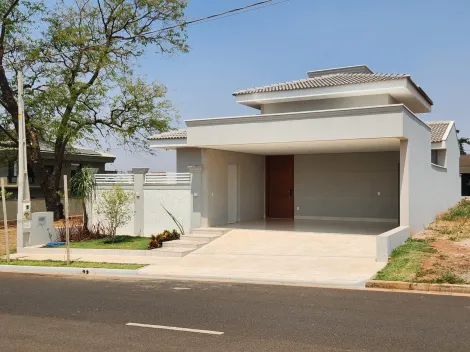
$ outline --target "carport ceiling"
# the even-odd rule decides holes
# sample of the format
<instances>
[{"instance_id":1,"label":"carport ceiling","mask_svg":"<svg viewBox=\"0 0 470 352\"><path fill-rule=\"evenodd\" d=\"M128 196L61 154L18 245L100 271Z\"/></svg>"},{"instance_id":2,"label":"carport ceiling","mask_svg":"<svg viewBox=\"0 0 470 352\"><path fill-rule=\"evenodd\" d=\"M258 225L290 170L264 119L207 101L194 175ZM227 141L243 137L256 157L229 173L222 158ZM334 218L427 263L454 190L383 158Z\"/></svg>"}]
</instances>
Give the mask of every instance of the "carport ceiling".
<instances>
[{"instance_id":1,"label":"carport ceiling","mask_svg":"<svg viewBox=\"0 0 470 352\"><path fill-rule=\"evenodd\" d=\"M339 153L358 152L371 152L394 151L399 151L400 143L399 139L395 138L384 138L380 139L341 140L331 141L319 141L299 142L277 143L244 144L230 145L208 146L200 146L206 148L262 155L281 155L304 154Z\"/></svg>"}]
</instances>

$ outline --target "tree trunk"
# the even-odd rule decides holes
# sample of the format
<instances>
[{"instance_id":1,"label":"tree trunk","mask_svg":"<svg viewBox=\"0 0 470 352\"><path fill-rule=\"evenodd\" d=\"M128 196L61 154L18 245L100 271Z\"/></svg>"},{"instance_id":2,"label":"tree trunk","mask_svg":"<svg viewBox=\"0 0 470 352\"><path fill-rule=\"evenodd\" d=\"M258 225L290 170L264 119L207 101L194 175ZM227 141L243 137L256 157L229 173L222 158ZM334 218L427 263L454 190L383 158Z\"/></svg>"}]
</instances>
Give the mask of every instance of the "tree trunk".
<instances>
[{"instance_id":1,"label":"tree trunk","mask_svg":"<svg viewBox=\"0 0 470 352\"><path fill-rule=\"evenodd\" d=\"M84 198L82 199L83 215L83 225L85 230L88 231L88 222L89 220L86 205L86 199Z\"/></svg>"}]
</instances>

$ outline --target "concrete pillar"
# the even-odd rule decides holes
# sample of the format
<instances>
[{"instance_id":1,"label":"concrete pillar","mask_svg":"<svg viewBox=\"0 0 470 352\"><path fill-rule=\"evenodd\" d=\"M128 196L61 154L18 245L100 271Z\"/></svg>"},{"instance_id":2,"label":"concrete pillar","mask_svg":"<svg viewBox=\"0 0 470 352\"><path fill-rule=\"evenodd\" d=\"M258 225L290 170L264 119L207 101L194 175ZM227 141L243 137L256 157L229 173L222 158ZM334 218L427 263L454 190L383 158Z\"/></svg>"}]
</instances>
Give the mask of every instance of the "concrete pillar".
<instances>
[{"instance_id":1,"label":"concrete pillar","mask_svg":"<svg viewBox=\"0 0 470 352\"><path fill-rule=\"evenodd\" d=\"M410 189L409 185L410 181L409 155L408 140L400 140L400 226L409 226L409 220L410 210L409 205L410 195L409 193Z\"/></svg>"},{"instance_id":2,"label":"concrete pillar","mask_svg":"<svg viewBox=\"0 0 470 352\"><path fill-rule=\"evenodd\" d=\"M147 174L149 170L148 168L133 168L132 172L134 175L134 190L135 194L134 213L134 235L139 236L143 236L145 232L144 231L144 204L145 206L144 194L145 174Z\"/></svg>"},{"instance_id":3,"label":"concrete pillar","mask_svg":"<svg viewBox=\"0 0 470 352\"><path fill-rule=\"evenodd\" d=\"M191 203L190 208L191 214L190 218L191 220L190 224L190 228L193 229L201 227L201 216L203 204L202 174L203 168L202 166L189 166L188 169L191 174Z\"/></svg>"}]
</instances>

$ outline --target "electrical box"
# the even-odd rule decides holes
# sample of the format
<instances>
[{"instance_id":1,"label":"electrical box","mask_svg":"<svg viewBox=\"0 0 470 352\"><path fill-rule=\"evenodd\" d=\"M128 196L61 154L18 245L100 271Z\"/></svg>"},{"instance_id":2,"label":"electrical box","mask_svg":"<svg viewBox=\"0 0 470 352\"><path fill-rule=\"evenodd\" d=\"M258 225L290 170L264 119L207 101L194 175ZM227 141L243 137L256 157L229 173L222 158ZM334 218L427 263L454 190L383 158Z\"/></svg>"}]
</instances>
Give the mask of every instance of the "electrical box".
<instances>
[{"instance_id":1,"label":"electrical box","mask_svg":"<svg viewBox=\"0 0 470 352\"><path fill-rule=\"evenodd\" d=\"M54 227L53 216L53 212L37 212L31 214L31 225L28 246L32 246L43 245L57 240L57 233Z\"/></svg>"}]
</instances>

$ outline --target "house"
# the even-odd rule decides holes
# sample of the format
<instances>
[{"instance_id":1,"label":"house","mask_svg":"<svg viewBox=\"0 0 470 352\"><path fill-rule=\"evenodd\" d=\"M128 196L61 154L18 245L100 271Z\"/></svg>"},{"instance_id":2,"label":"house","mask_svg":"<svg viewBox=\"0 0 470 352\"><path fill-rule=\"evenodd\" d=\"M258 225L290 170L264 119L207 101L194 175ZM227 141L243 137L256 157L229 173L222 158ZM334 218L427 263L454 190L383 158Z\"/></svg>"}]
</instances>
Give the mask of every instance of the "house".
<instances>
[{"instance_id":1,"label":"house","mask_svg":"<svg viewBox=\"0 0 470 352\"><path fill-rule=\"evenodd\" d=\"M70 152L65 155L62 172L70 178L82 167L87 166L97 169L97 173L104 173L106 164L114 162L116 156L88 149L74 147ZM3 162L0 165L0 177L5 177L7 181L6 189L13 193L13 198L17 197L17 175L18 169L16 159L17 158L16 151L2 151L5 155ZM44 198L42 191L36 180L33 171L28 166L28 174L30 185L30 198ZM46 169L52 170L54 163L54 153L51 147L47 145L41 145L41 155L44 160Z\"/></svg>"},{"instance_id":2,"label":"house","mask_svg":"<svg viewBox=\"0 0 470 352\"><path fill-rule=\"evenodd\" d=\"M470 155L464 155L460 156L460 164L461 184L461 195L466 197L470 196Z\"/></svg>"},{"instance_id":3,"label":"house","mask_svg":"<svg viewBox=\"0 0 470 352\"><path fill-rule=\"evenodd\" d=\"M400 234L400 240L420 231L433 220L436 214L456 204L460 199L459 152L455 123L451 121L424 122L420 115L431 112L433 102L425 92L409 75L376 73L364 65L308 72L308 78L242 90L233 94L237 103L253 108L257 112L249 116L188 120L185 129L167 132L150 137L151 148L177 149L177 172L192 172L192 199L191 228L210 227L267 218L339 222L387 223L393 234ZM395 241L387 237L387 243Z\"/></svg>"}]
</instances>

